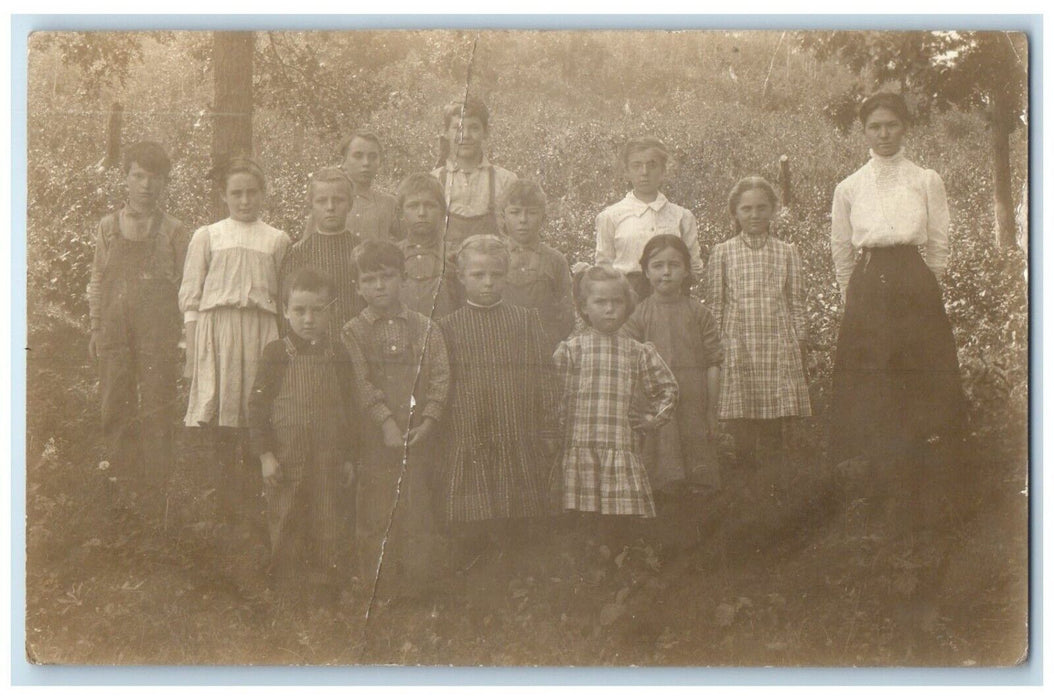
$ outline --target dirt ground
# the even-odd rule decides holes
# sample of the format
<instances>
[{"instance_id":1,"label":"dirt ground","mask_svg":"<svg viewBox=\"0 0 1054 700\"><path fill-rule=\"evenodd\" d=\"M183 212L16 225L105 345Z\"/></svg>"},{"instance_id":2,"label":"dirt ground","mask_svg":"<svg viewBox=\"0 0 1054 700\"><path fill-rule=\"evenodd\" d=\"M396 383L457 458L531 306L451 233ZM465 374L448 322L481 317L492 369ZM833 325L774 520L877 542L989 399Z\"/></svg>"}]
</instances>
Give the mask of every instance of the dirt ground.
<instances>
[{"instance_id":1,"label":"dirt ground","mask_svg":"<svg viewBox=\"0 0 1054 700\"><path fill-rule=\"evenodd\" d=\"M911 493L880 499L882 478L859 466L830 471L819 464L822 419L803 420L792 436L788 470L738 474L725 444L726 488L716 496L685 496L667 504L661 517L615 548L575 523L559 517L523 544L487 550L464 571L437 576L430 594L414 600L376 598L366 619L370 582L353 580L335 607L272 589L264 573L266 550L263 530L252 532L234 549L227 547L206 506L210 496L200 475L210 452L180 430L180 467L172 477L165 527L144 521L101 463L93 371L83 356L87 338L75 324L55 309L31 316L28 370L26 639L28 659L43 664L301 664L764 666L1003 666L1022 662L1027 655L1028 541L1025 435L965 445L950 481L933 494L939 516L930 530L905 528L913 502Z\"/></svg>"}]
</instances>

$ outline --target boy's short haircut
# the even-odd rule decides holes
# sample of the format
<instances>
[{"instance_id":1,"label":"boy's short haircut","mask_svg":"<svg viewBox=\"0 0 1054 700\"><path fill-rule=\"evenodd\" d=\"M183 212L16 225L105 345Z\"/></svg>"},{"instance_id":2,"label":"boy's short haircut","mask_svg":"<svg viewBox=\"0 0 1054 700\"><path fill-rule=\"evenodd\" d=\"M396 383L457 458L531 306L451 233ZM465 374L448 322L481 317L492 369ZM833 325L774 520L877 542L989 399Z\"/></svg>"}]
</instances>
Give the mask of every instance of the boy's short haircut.
<instances>
[{"instance_id":1,"label":"boy's short haircut","mask_svg":"<svg viewBox=\"0 0 1054 700\"><path fill-rule=\"evenodd\" d=\"M359 274L377 272L384 268L396 269L402 274L405 270L405 258L402 250L392 242L368 239L355 248L354 252L356 264Z\"/></svg>"},{"instance_id":2,"label":"boy's short haircut","mask_svg":"<svg viewBox=\"0 0 1054 700\"><path fill-rule=\"evenodd\" d=\"M126 175L133 164L137 164L145 170L151 173L168 177L171 170L171 162L163 147L158 143L151 141L140 141L127 148L123 155L123 171Z\"/></svg>"},{"instance_id":3,"label":"boy's short haircut","mask_svg":"<svg viewBox=\"0 0 1054 700\"><path fill-rule=\"evenodd\" d=\"M446 211L446 200L442 185L436 177L426 172L417 172L409 175L401 181L397 189L398 204L401 211L407 197L413 194L425 193L431 195L440 206L445 217Z\"/></svg>"},{"instance_id":4,"label":"boy's short haircut","mask_svg":"<svg viewBox=\"0 0 1054 700\"><path fill-rule=\"evenodd\" d=\"M544 191L536 181L529 179L517 179L507 189L500 203L500 208L503 209L510 205L518 205L528 207L539 207L544 211L547 206L547 199Z\"/></svg>"},{"instance_id":5,"label":"boy's short haircut","mask_svg":"<svg viewBox=\"0 0 1054 700\"><path fill-rule=\"evenodd\" d=\"M489 111L485 103L479 97L469 96L464 102L456 101L448 104L443 110L444 120L444 129L448 129L455 121L474 117L479 119L484 129L489 129Z\"/></svg>"},{"instance_id":6,"label":"boy's short haircut","mask_svg":"<svg viewBox=\"0 0 1054 700\"><path fill-rule=\"evenodd\" d=\"M367 129L358 129L353 132L341 140L339 147L340 154L342 159L346 159L351 142L357 138L373 142L377 147L382 158L384 154L384 147L378 135L374 132Z\"/></svg>"},{"instance_id":7,"label":"boy's short haircut","mask_svg":"<svg viewBox=\"0 0 1054 700\"><path fill-rule=\"evenodd\" d=\"M507 244L500 237L490 234L478 234L466 238L462 243L456 254L456 264L459 271L463 268L464 260L471 254L492 257L502 260L507 271L510 265L510 254Z\"/></svg>"},{"instance_id":8,"label":"boy's short haircut","mask_svg":"<svg viewBox=\"0 0 1054 700\"><path fill-rule=\"evenodd\" d=\"M307 192L308 202L310 203L313 198L316 183L337 183L346 186L350 203L354 193L352 182L345 172L339 168L333 167L326 167L315 172L311 175Z\"/></svg>"},{"instance_id":9,"label":"boy's short haircut","mask_svg":"<svg viewBox=\"0 0 1054 700\"><path fill-rule=\"evenodd\" d=\"M283 303L287 305L293 291L305 291L313 293L325 293L326 298L331 300L336 297L336 286L332 278L318 268L310 266L303 266L295 270L287 277L283 286L284 290Z\"/></svg>"},{"instance_id":10,"label":"boy's short haircut","mask_svg":"<svg viewBox=\"0 0 1054 700\"><path fill-rule=\"evenodd\" d=\"M621 155L621 161L624 166L628 165L629 159L632 154L638 151L653 148L657 150L664 167L668 164L669 154L668 150L663 142L654 136L643 136L629 139L623 147Z\"/></svg>"}]
</instances>

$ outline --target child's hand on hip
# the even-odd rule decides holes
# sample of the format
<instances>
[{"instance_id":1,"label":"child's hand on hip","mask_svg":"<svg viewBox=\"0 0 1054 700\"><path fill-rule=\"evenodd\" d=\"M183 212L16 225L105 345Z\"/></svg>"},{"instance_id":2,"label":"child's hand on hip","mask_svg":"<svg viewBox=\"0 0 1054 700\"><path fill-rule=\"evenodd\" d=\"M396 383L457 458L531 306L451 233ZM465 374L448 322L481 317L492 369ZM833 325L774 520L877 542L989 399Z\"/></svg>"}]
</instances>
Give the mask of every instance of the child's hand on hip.
<instances>
[{"instance_id":1,"label":"child's hand on hip","mask_svg":"<svg viewBox=\"0 0 1054 700\"><path fill-rule=\"evenodd\" d=\"M260 455L261 467L261 473L265 486L272 488L276 486L281 477L281 470L279 462L272 452L268 452Z\"/></svg>"},{"instance_id":2,"label":"child's hand on hip","mask_svg":"<svg viewBox=\"0 0 1054 700\"><path fill-rule=\"evenodd\" d=\"M651 431L656 429L661 425L656 416L646 415L642 415L636 425L633 426L635 430L644 431Z\"/></svg>"},{"instance_id":3,"label":"child's hand on hip","mask_svg":"<svg viewBox=\"0 0 1054 700\"><path fill-rule=\"evenodd\" d=\"M435 422L434 418L426 417L418 426L409 430L407 434L407 445L413 446L426 440L434 430Z\"/></svg>"}]
</instances>

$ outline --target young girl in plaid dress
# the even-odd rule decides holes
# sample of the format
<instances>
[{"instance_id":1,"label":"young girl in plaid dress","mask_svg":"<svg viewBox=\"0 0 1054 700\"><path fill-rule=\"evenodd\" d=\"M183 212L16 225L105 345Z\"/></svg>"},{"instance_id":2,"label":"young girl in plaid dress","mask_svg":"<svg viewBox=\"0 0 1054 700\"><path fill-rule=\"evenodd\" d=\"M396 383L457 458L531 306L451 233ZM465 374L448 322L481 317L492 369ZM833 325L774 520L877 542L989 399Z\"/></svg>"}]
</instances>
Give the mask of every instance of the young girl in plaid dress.
<instances>
[{"instance_id":1,"label":"young girl in plaid dress","mask_svg":"<svg viewBox=\"0 0 1054 700\"><path fill-rule=\"evenodd\" d=\"M719 418L730 422L739 466L756 467L758 449L783 454L783 418L811 415L808 391L803 367L807 347L803 279L800 260L796 247L771 235L771 221L778 208L778 198L772 185L761 177L753 176L740 180L730 193L729 208L737 236L714 247L707 269L707 299L720 328L725 345L725 360L718 408Z\"/></svg>"},{"instance_id":2,"label":"young girl in plaid dress","mask_svg":"<svg viewBox=\"0 0 1054 700\"><path fill-rule=\"evenodd\" d=\"M672 419L678 396L677 380L654 347L618 333L635 306L634 294L626 276L608 266L592 266L576 278L575 295L578 311L589 327L587 331L559 344L553 359L564 384L558 424L566 426L558 475L562 483L561 498L563 509L610 515L656 516L649 478L640 456L641 431L654 430ZM644 406L643 412L634 411L635 406Z\"/></svg>"}]
</instances>

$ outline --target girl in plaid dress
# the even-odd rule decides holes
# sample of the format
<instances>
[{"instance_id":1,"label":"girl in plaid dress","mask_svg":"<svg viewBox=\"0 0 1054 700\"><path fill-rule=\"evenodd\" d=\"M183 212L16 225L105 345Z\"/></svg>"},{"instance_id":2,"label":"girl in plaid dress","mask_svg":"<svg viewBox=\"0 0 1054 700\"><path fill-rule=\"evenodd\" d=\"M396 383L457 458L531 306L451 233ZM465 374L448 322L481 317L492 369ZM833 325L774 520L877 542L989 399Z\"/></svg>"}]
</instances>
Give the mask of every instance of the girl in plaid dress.
<instances>
[{"instance_id":1,"label":"girl in plaid dress","mask_svg":"<svg viewBox=\"0 0 1054 700\"><path fill-rule=\"evenodd\" d=\"M558 475L562 482L561 502L564 509L611 515L656 516L649 478L640 456L641 431L652 431L672 419L679 392L675 377L652 344L642 343L618 332L635 307L634 293L625 275L608 266L592 266L576 277L575 296L579 312L589 327L587 331L559 344L553 359L564 384L558 424L566 426Z\"/></svg>"},{"instance_id":2,"label":"girl in plaid dress","mask_svg":"<svg viewBox=\"0 0 1054 700\"><path fill-rule=\"evenodd\" d=\"M779 202L773 186L761 177L753 176L740 180L730 193L729 208L737 236L714 247L707 269L707 299L719 325L725 345L725 360L718 408L719 418L730 422L739 466L757 466L757 448L782 454L784 417L812 415L805 376L806 332L803 280L797 247L771 236L770 224Z\"/></svg>"}]
</instances>

